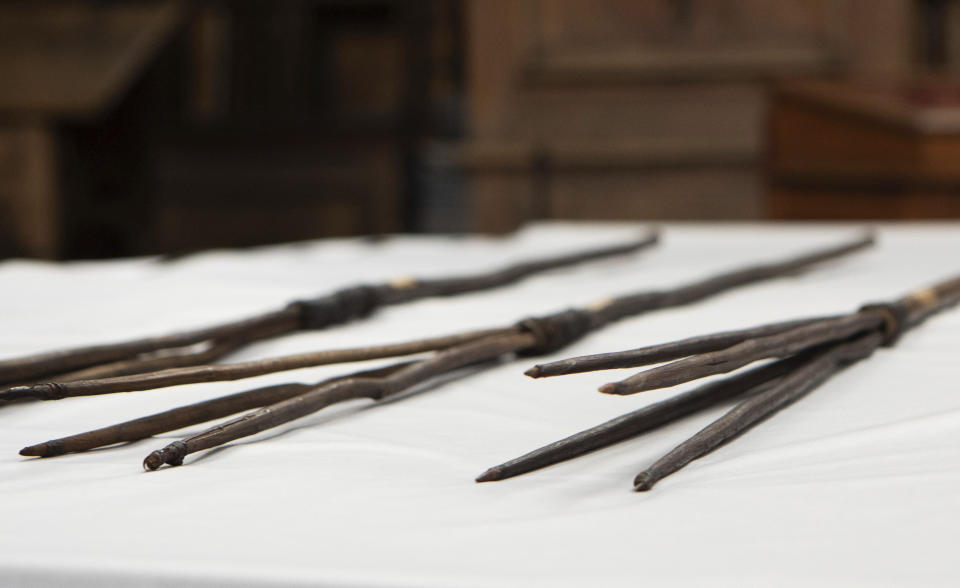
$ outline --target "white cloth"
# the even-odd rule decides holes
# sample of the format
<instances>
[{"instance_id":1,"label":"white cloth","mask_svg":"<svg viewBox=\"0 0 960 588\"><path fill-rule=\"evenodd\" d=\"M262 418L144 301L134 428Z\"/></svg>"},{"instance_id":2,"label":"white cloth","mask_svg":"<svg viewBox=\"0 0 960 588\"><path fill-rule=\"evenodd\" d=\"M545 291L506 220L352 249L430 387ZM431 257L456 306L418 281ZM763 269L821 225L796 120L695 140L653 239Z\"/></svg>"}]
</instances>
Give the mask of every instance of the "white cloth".
<instances>
[{"instance_id":1,"label":"white cloth","mask_svg":"<svg viewBox=\"0 0 960 588\"><path fill-rule=\"evenodd\" d=\"M787 410L640 495L630 490L637 472L723 412L721 407L581 458L500 483L475 484L473 478L490 466L676 392L672 389L625 397L600 396L595 387L631 371L602 372L535 381L521 375L534 359L514 360L379 406L357 400L214 451L187 457L186 466L147 473L139 465L147 453L186 433L55 459L26 459L15 454L23 446L267 383L318 380L359 366L324 367L231 382L0 407L0 586L690 586L960 586L957 525L960 521L960 309L937 316L890 348L848 369ZM198 326L280 306L290 300L399 274L426 276L466 272L516 259L621 240L640 226L543 222L511 238L395 237L382 242L342 239L238 251L215 251L164 264L151 259L72 263L10 261L0 264L0 357ZM230 360L391 341L499 324L631 291L669 287L719 271L834 244L858 232L854 225L713 225L667 224L661 245L630 257L556 271L493 291L391 307L362 322L255 344ZM551 358L616 350L769 321L854 310L862 303L887 299L960 271L960 224L881 226L879 246L807 273L735 290L700 303L629 319L590 335Z\"/></svg>"}]
</instances>

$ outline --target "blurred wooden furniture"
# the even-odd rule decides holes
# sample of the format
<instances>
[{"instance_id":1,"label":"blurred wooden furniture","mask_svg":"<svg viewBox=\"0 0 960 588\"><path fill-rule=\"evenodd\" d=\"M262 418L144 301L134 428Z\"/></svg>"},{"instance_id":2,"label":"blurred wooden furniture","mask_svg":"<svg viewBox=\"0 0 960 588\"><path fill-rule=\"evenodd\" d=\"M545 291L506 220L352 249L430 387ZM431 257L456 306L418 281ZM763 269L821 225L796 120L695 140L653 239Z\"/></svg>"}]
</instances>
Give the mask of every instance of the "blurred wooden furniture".
<instances>
[{"instance_id":1,"label":"blurred wooden furniture","mask_svg":"<svg viewBox=\"0 0 960 588\"><path fill-rule=\"evenodd\" d=\"M774 94L770 119L769 206L774 219L922 219L960 217L960 77L948 78L899 78L795 82L781 85Z\"/></svg>"},{"instance_id":2,"label":"blurred wooden furniture","mask_svg":"<svg viewBox=\"0 0 960 588\"><path fill-rule=\"evenodd\" d=\"M171 37L182 13L177 0L163 0L131 4L58 2L41 3L19 0L0 4L0 230L7 253L54 258L61 253L68 229L81 215L94 213L104 199L72 202L66 193L79 193L78 185L64 179L64 161L78 154L64 142L63 123L85 126L105 115L133 85L136 77ZM103 137L103 144L118 143L118 136ZM120 165L114 165L114 178L126 173ZM111 183L105 176L79 179ZM97 174L96 170L86 169L87 176ZM125 163L122 157L113 164Z\"/></svg>"},{"instance_id":3,"label":"blurred wooden furniture","mask_svg":"<svg viewBox=\"0 0 960 588\"><path fill-rule=\"evenodd\" d=\"M461 151L461 162L469 179L476 230L507 231L532 218L757 218L764 215L761 162L766 81L782 77L864 69L901 72L909 67L913 4L907 0L794 0L771 3L754 0L731 0L723 2L650 0L468 0L467 17L470 138Z\"/></svg>"},{"instance_id":4,"label":"blurred wooden furniture","mask_svg":"<svg viewBox=\"0 0 960 588\"><path fill-rule=\"evenodd\" d=\"M409 229L415 212L415 165L419 141L430 126L436 20L453 19L452 1L361 0L195 0L53 0L41 2L21 0L0 4L0 257L13 254L41 257L102 257L251 245L335 235L376 234Z\"/></svg>"},{"instance_id":5,"label":"blurred wooden furniture","mask_svg":"<svg viewBox=\"0 0 960 588\"><path fill-rule=\"evenodd\" d=\"M409 194L406 183L407 164L422 122L425 86L430 3L408 3L401 0L286 0L280 3L257 0L207 0L201 3L191 23L176 66L187 89L185 110L155 136L153 158L155 233L155 248L164 252L309 239L323 236L389 233L406 229Z\"/></svg>"}]
</instances>

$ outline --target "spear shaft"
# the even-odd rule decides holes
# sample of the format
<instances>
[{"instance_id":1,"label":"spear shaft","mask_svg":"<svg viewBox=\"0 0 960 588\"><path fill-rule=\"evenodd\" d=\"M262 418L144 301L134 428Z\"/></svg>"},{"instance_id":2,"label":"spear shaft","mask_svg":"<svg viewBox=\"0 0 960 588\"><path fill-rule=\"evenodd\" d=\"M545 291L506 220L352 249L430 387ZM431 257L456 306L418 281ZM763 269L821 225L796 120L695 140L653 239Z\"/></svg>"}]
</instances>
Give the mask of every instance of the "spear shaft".
<instances>
[{"instance_id":1,"label":"spear shaft","mask_svg":"<svg viewBox=\"0 0 960 588\"><path fill-rule=\"evenodd\" d=\"M172 353L159 362L150 358L140 361L137 356L165 350L172 350L210 341L222 355L250 342L300 330L315 330L367 316L381 306L398 304L428 297L449 296L501 287L542 272L605 258L632 253L656 244L660 236L655 231L630 242L557 256L525 261L488 272L450 278L420 280L405 278L374 286L355 286L313 299L296 301L283 308L255 316L210 327L114 343L59 350L0 361L0 384L28 381L61 373L61 381L65 380L68 372L111 362L122 363L93 372L100 376L115 376L152 370L159 364L168 367L200 364L210 359L210 354Z\"/></svg>"},{"instance_id":2,"label":"spear shaft","mask_svg":"<svg viewBox=\"0 0 960 588\"><path fill-rule=\"evenodd\" d=\"M192 383L238 380L276 372L331 364L362 361L415 354L446 348L471 340L513 332L509 328L480 330L393 344L296 354L261 360L219 365L210 365L168 369L155 372L95 380L70 381L61 383L56 382L11 388L0 393L0 400L20 400L26 398L42 400L58 400L62 398L148 390Z\"/></svg>"}]
</instances>

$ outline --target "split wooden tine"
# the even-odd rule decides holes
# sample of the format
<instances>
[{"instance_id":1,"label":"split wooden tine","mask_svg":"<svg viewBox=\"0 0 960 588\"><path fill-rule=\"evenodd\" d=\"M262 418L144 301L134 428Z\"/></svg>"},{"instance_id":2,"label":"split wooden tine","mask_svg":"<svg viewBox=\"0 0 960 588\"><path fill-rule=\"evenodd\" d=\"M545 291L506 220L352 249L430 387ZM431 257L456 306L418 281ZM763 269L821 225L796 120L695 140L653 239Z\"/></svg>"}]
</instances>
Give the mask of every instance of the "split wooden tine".
<instances>
[{"instance_id":1,"label":"split wooden tine","mask_svg":"<svg viewBox=\"0 0 960 588\"><path fill-rule=\"evenodd\" d=\"M180 465L186 455L221 445L306 416L330 405L349 400L368 398L375 401L398 394L430 379L472 364L493 359L530 345L534 339L529 333L492 336L441 351L434 357L411 364L382 377L353 377L320 386L237 418L180 441L176 441L148 455L143 464L146 469L154 470L165 464Z\"/></svg>"},{"instance_id":2,"label":"split wooden tine","mask_svg":"<svg viewBox=\"0 0 960 588\"><path fill-rule=\"evenodd\" d=\"M820 320L777 334L745 340L727 348L686 357L671 363L646 370L619 382L609 383L600 387L600 391L607 394L625 395L672 386L711 375L730 372L759 360L780 357L786 357L809 347L832 341L846 338L862 332L877 329L882 323L882 319L872 313L856 313L849 316Z\"/></svg>"},{"instance_id":3,"label":"split wooden tine","mask_svg":"<svg viewBox=\"0 0 960 588\"><path fill-rule=\"evenodd\" d=\"M730 399L745 395L757 394L771 387L785 374L799 363L797 357L766 364L729 377L717 382L712 382L675 396L649 405L575 434L488 469L475 480L479 482L495 481L510 478L578 457L597 450L635 437Z\"/></svg>"},{"instance_id":4,"label":"split wooden tine","mask_svg":"<svg viewBox=\"0 0 960 588\"><path fill-rule=\"evenodd\" d=\"M869 356L883 341L882 333L872 331L848 342L835 343L802 364L771 387L742 401L728 412L637 475L634 480L634 489L638 491L648 491L660 480L682 468L692 461L704 456L810 392L837 372L846 364Z\"/></svg>"},{"instance_id":5,"label":"split wooden tine","mask_svg":"<svg viewBox=\"0 0 960 588\"><path fill-rule=\"evenodd\" d=\"M29 446L19 450L22 456L49 457L88 450L120 443L136 441L156 435L203 423L285 400L311 389L327 385L350 378L382 377L407 366L410 361L333 378L315 384L292 383L262 387L204 401L98 429Z\"/></svg>"},{"instance_id":6,"label":"split wooden tine","mask_svg":"<svg viewBox=\"0 0 960 588\"><path fill-rule=\"evenodd\" d=\"M581 356L536 365L526 371L525 375L534 378L541 378L611 369L637 367L659 363L706 352L727 348L749 339L777 334L816 322L821 319L804 319L771 324L747 329L723 332L702 336L692 337L668 343L648 346L630 350Z\"/></svg>"}]
</instances>

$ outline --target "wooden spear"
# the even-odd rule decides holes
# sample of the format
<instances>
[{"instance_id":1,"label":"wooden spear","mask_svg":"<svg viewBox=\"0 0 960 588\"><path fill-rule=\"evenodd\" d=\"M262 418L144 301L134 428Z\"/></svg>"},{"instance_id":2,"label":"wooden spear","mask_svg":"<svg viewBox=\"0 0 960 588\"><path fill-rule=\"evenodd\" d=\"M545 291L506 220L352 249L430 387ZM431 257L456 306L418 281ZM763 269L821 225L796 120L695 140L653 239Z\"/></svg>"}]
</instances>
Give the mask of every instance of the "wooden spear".
<instances>
[{"instance_id":1,"label":"wooden spear","mask_svg":"<svg viewBox=\"0 0 960 588\"><path fill-rule=\"evenodd\" d=\"M471 275L436 279L396 279L384 284L356 286L308 300L295 301L283 308L236 321L199 329L114 343L59 350L0 361L0 384L44 380L67 381L120 376L182 366L204 364L218 359L251 342L301 330L319 329L367 316L381 306L398 304L428 297L451 296L505 286L538 273L638 251L658 243L659 235L654 231L630 242L557 256L525 261L488 272Z\"/></svg>"},{"instance_id":2,"label":"wooden spear","mask_svg":"<svg viewBox=\"0 0 960 588\"><path fill-rule=\"evenodd\" d=\"M512 326L444 337L441 345L434 339L354 350L322 352L311 359L346 361L407 355L435 349L433 356L407 365L381 377L354 377L316 387L171 445L150 455L144 463L149 470L164 464L178 465L185 455L250 435L309 414L333 403L355 398L380 399L398 394L439 375L446 374L465 366L517 353L528 355L552 352L611 322L651 310L690 303L732 288L792 273L868 246L873 240L868 237L780 262L753 266L718 275L670 290L637 293L606 300L603 304L524 320ZM202 373L190 371L188 381L230 379L268 373L307 364L302 355L240 364L171 370L123 380L125 390L151 388L186 382L181 377L185 371L202 369ZM50 443L56 448L73 447L87 448L129 440L125 437L104 435L101 430L24 448L28 455L51 455ZM53 390L60 397L120 390L115 379L96 382L66 383L40 389L41 394ZM178 427L205 421L204 415L197 415L196 419L186 418L177 421Z\"/></svg>"},{"instance_id":3,"label":"wooden spear","mask_svg":"<svg viewBox=\"0 0 960 588\"><path fill-rule=\"evenodd\" d=\"M476 481L494 481L525 473L622 441L732 397L744 397L731 410L637 475L633 484L637 491L649 491L658 481L707 454L803 397L847 366L871 355L880 345L894 345L901 335L928 317L960 302L960 275L891 302L866 305L847 315L805 319L685 339L626 351L578 357L535 366L526 375L541 377L652 364L677 359L671 363L655 367L619 382L602 385L599 391L610 394L629 394L676 385L716 374L731 372L756 361L772 359L776 361L649 406L574 435L487 470Z\"/></svg>"}]
</instances>

